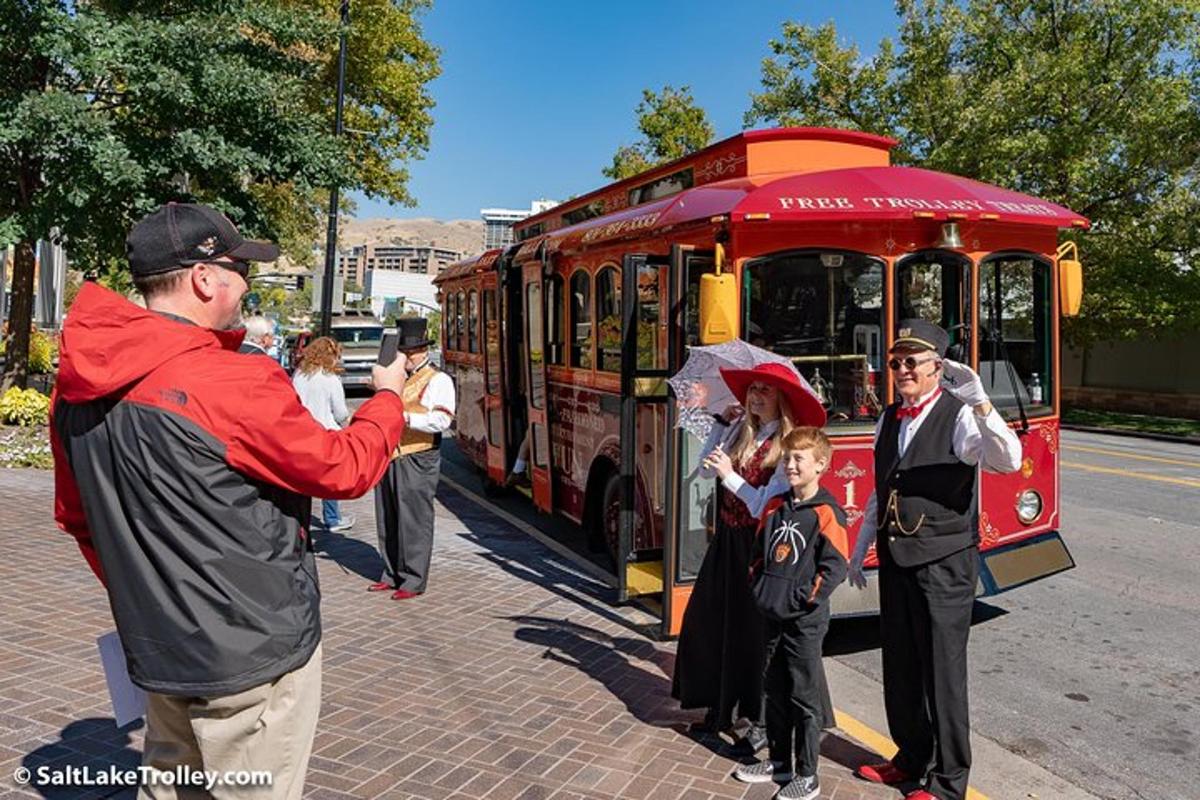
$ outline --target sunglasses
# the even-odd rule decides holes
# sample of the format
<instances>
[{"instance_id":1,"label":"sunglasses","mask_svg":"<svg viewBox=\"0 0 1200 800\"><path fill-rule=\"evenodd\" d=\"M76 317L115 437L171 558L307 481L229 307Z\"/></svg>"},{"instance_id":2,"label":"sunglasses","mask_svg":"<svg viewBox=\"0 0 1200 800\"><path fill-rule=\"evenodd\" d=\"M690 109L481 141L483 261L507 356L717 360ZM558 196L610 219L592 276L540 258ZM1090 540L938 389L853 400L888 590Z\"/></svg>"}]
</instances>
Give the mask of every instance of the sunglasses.
<instances>
[{"instance_id":1,"label":"sunglasses","mask_svg":"<svg viewBox=\"0 0 1200 800\"><path fill-rule=\"evenodd\" d=\"M913 370L919 365L938 360L934 357L919 359L909 356L902 359L896 358L891 358L887 363L889 368L894 371L900 370L902 366L909 370Z\"/></svg>"},{"instance_id":2,"label":"sunglasses","mask_svg":"<svg viewBox=\"0 0 1200 800\"><path fill-rule=\"evenodd\" d=\"M236 272L244 278L247 278L250 270L250 262L242 260L235 260L231 261L220 261L206 262L222 268Z\"/></svg>"}]
</instances>

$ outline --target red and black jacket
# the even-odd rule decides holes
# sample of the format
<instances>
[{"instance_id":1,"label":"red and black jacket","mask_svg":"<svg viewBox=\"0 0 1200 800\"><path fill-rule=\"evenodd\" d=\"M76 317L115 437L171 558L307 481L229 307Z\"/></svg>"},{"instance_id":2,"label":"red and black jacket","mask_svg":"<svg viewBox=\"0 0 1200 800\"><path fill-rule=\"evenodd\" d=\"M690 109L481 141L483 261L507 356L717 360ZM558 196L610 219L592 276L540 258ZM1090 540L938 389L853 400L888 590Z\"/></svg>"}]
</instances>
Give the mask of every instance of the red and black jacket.
<instances>
[{"instance_id":1,"label":"red and black jacket","mask_svg":"<svg viewBox=\"0 0 1200 800\"><path fill-rule=\"evenodd\" d=\"M827 599L834 589L844 581L848 568L848 542L843 511L828 490L821 489L807 501L797 501L791 492L773 497L764 508L758 531L759 556L751 570L751 590L757 607L767 619L778 622L794 620L818 610L827 609Z\"/></svg>"},{"instance_id":2,"label":"red and black jacket","mask_svg":"<svg viewBox=\"0 0 1200 800\"><path fill-rule=\"evenodd\" d=\"M306 663L320 640L319 591L314 555L305 547L311 496L334 499L362 496L379 481L403 430L403 406L398 394L383 391L360 408L348 428L329 432L302 406L285 372L275 364L235 352L244 333L215 331L146 310L94 284L85 285L73 303L63 332L59 371L52 403L52 443L55 460L56 521L75 538L90 566L105 585L133 681L147 690L168 694L218 697L268 682Z\"/></svg>"}]
</instances>

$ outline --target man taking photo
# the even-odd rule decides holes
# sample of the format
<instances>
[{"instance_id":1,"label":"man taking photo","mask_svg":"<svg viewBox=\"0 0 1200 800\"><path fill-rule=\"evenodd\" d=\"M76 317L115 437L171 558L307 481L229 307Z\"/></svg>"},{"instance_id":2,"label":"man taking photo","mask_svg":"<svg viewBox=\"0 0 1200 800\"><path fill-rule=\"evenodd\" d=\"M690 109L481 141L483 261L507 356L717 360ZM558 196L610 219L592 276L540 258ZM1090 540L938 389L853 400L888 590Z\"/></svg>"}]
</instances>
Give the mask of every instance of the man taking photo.
<instances>
[{"instance_id":1,"label":"man taking photo","mask_svg":"<svg viewBox=\"0 0 1200 800\"><path fill-rule=\"evenodd\" d=\"M166 772L181 767L210 770L269 770L273 787L255 797L300 798L320 704L321 668L319 593L314 555L306 546L310 497L359 497L379 481L403 432L404 357L373 374L377 392L344 430L328 431L304 409L283 370L237 354L244 332L238 326L250 261L274 261L276 245L245 240L226 217L204 205L168 204L135 224L126 242L134 284L146 300L146 310L92 283L80 290L62 335L60 369L52 403L57 523L75 537L88 564L106 587L132 681L149 692L143 764ZM173 786L146 784L142 798L175 797Z\"/></svg>"}]
</instances>

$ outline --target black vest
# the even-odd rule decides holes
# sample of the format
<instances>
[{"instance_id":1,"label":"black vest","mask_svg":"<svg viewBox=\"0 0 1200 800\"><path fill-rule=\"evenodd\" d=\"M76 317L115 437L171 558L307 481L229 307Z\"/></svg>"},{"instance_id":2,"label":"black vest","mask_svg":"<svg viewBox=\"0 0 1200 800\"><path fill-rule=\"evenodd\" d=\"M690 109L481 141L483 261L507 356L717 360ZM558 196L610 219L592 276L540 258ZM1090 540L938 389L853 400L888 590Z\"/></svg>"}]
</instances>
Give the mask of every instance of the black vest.
<instances>
[{"instance_id":1,"label":"black vest","mask_svg":"<svg viewBox=\"0 0 1200 800\"><path fill-rule=\"evenodd\" d=\"M875 467L877 511L877 550L881 561L909 567L934 561L967 548L978 541L976 514L976 467L961 462L954 452L953 437L956 419L964 404L944 392L935 401L901 458L898 452L899 421L895 413L900 403L887 407L875 449Z\"/></svg>"}]
</instances>

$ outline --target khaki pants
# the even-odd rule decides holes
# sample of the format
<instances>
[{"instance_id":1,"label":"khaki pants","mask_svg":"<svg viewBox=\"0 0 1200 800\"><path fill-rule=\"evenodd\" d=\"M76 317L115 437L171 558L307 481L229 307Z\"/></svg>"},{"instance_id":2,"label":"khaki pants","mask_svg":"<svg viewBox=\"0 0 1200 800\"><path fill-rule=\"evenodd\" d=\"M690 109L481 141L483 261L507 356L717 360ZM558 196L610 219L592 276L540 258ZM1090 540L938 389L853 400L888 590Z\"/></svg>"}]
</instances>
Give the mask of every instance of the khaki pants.
<instances>
[{"instance_id":1,"label":"khaki pants","mask_svg":"<svg viewBox=\"0 0 1200 800\"><path fill-rule=\"evenodd\" d=\"M322 649L319 644L307 664L270 682L230 696L210 698L181 697L148 693L147 725L142 765L170 773L207 771L224 777L226 773L245 771L265 771L271 774L270 786L239 785L230 781L220 781L210 789L144 782L138 794L139 800L191 800L195 798L274 800L298 800L302 794L320 706Z\"/></svg>"}]
</instances>

